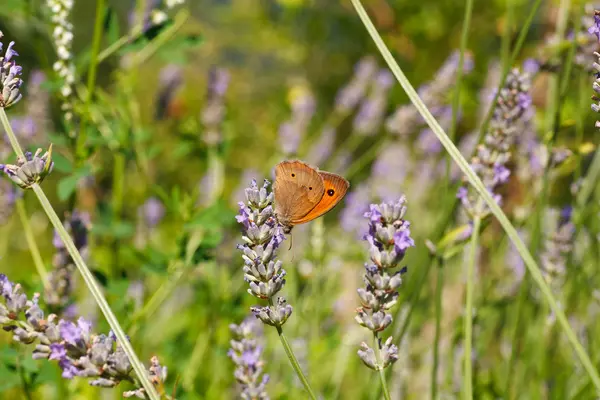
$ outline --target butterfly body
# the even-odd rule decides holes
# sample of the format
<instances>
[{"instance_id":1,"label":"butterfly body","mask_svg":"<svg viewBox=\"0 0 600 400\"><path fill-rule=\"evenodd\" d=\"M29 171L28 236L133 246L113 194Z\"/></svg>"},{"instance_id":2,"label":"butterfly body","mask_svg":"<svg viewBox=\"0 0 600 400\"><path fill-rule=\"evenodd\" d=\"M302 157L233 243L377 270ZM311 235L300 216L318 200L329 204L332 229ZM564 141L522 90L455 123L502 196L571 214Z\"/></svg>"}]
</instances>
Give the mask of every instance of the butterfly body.
<instances>
[{"instance_id":1,"label":"butterfly body","mask_svg":"<svg viewBox=\"0 0 600 400\"><path fill-rule=\"evenodd\" d=\"M328 172L320 171L301 161L284 161L278 164L275 169L275 183L274 187L275 205L275 213L279 222L284 228L285 233L291 232L293 226L311 221L333 209L345 195L349 187L349 182L341 176Z\"/></svg>"}]
</instances>

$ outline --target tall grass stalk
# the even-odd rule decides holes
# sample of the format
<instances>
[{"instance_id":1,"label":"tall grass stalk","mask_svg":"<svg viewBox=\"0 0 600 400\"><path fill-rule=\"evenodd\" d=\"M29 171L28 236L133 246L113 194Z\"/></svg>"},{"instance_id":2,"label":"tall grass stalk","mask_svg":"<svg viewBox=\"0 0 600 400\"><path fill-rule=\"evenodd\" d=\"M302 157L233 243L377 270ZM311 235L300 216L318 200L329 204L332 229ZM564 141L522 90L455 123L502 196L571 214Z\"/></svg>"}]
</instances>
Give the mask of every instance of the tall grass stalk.
<instances>
[{"instance_id":1,"label":"tall grass stalk","mask_svg":"<svg viewBox=\"0 0 600 400\"><path fill-rule=\"evenodd\" d=\"M25 204L23 198L18 198L15 203L18 215L22 225L29 250L33 259L36 270L41 279L45 289L49 289L48 274L35 239L28 215L27 214Z\"/></svg>"},{"instance_id":2,"label":"tall grass stalk","mask_svg":"<svg viewBox=\"0 0 600 400\"><path fill-rule=\"evenodd\" d=\"M461 35L459 59L458 64L452 102L452 116L450 128L448 134L450 139L454 142L456 134L456 130L458 115L460 104L460 99L461 85L463 76L464 54L467 48L468 36L471 20L474 0L467 0L466 3L464 15ZM450 180L451 162L451 158L448 154L446 158L446 188L450 190L451 188Z\"/></svg>"},{"instance_id":3,"label":"tall grass stalk","mask_svg":"<svg viewBox=\"0 0 600 400\"><path fill-rule=\"evenodd\" d=\"M479 241L479 237L481 226L481 215L475 215L473 222L473 230L469 246L469 259L467 265L467 273L466 292L464 324L464 362L463 381L464 399L469 400L473 398L473 392L472 385L473 381L472 362L473 334L473 310L474 296L475 274L475 267L477 260ZM476 210L482 210L482 201L479 200Z\"/></svg>"},{"instance_id":4,"label":"tall grass stalk","mask_svg":"<svg viewBox=\"0 0 600 400\"><path fill-rule=\"evenodd\" d=\"M545 300L555 314L558 322L576 352L577 356L598 390L600 390L600 376L585 350L577 338L566 317L545 281L542 275L541 270L505 214L492 197L482 182L456 147L430 112L404 74L380 36L359 0L351 0L359 16L394 75L403 88L414 105L445 148L450 154L461 170L489 208L491 212L499 222L516 248L526 265L529 272L542 293Z\"/></svg>"},{"instance_id":5,"label":"tall grass stalk","mask_svg":"<svg viewBox=\"0 0 600 400\"><path fill-rule=\"evenodd\" d=\"M76 139L75 150L76 150L75 154L77 161L82 162L85 157L87 135L86 128L88 112L90 112L86 110L90 107L93 97L96 80L98 60L103 30L103 25L106 5L105 4L105 0L96 0L96 6L94 28L92 42L90 63L89 64L87 78L87 96L85 101L86 111L82 115L79 133Z\"/></svg>"},{"instance_id":6,"label":"tall grass stalk","mask_svg":"<svg viewBox=\"0 0 600 400\"><path fill-rule=\"evenodd\" d=\"M431 373L431 399L433 400L437 399L438 387L438 381L437 377L439 368L439 352L441 332L442 302L442 297L444 281L444 260L440 257L436 257L435 262L437 269L437 276L435 294L435 331L433 353L433 365Z\"/></svg>"},{"instance_id":7,"label":"tall grass stalk","mask_svg":"<svg viewBox=\"0 0 600 400\"><path fill-rule=\"evenodd\" d=\"M105 298L100 287L76 247L72 239L66 230L41 187L37 183L31 186L40 203L76 265L86 284L118 340L119 344L126 353L139 380L149 396L151 400L159 400L160 396L150 381L144 366L140 361L126 335ZM22 156L23 152L13 131L4 108L0 108L0 118L11 143L16 154Z\"/></svg>"}]
</instances>

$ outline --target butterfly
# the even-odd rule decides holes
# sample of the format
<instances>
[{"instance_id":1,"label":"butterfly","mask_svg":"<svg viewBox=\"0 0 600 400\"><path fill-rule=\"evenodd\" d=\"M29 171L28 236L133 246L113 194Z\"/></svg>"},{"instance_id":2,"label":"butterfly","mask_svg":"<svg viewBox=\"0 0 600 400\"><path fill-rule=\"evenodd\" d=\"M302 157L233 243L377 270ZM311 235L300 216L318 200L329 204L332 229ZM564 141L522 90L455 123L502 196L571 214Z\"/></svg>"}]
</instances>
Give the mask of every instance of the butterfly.
<instances>
[{"instance_id":1,"label":"butterfly","mask_svg":"<svg viewBox=\"0 0 600 400\"><path fill-rule=\"evenodd\" d=\"M275 200L275 214L279 222L283 227L286 234L290 233L293 226L308 222L323 215L335 207L348 191L350 184L346 179L336 174L319 170L299 160L280 162L275 168L274 196Z\"/></svg>"}]
</instances>

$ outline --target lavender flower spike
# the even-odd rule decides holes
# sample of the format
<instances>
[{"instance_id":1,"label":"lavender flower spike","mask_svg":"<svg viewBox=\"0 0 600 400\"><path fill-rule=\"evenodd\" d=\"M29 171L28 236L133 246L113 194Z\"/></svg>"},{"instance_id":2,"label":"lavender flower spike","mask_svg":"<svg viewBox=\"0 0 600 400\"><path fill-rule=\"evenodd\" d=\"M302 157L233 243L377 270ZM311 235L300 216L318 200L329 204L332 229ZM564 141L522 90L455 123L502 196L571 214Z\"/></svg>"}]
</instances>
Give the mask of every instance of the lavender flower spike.
<instances>
[{"instance_id":1,"label":"lavender flower spike","mask_svg":"<svg viewBox=\"0 0 600 400\"><path fill-rule=\"evenodd\" d=\"M54 164L51 157L52 151L52 145L50 145L48 151L41 155L43 149L39 149L32 156L31 152L26 152L23 157L19 156L16 161L16 165L8 164L0 164L0 171L4 172L10 179L20 187L27 190L37 183L41 183L50 172L52 171Z\"/></svg>"},{"instance_id":2,"label":"lavender flower spike","mask_svg":"<svg viewBox=\"0 0 600 400\"><path fill-rule=\"evenodd\" d=\"M15 42L10 42L4 55L0 55L0 108L7 108L18 102L23 97L19 90L24 82L20 78L22 71L22 67L16 64L14 57L18 56L18 54L13 48ZM3 45L0 41L0 54L3 52ZM0 32L0 39L4 36L0 30Z\"/></svg>"},{"instance_id":3,"label":"lavender flower spike","mask_svg":"<svg viewBox=\"0 0 600 400\"><path fill-rule=\"evenodd\" d=\"M247 400L268 400L269 396L266 392L265 387L269 380L269 375L263 373L264 362L262 358L262 327L255 318L246 318L243 322L238 325L232 324L230 327L234 337L231 341L231 348L227 354L237 366L234 373L235 378L240 385L240 398Z\"/></svg>"},{"instance_id":4,"label":"lavender flower spike","mask_svg":"<svg viewBox=\"0 0 600 400\"><path fill-rule=\"evenodd\" d=\"M512 148L517 136L524 131L527 123L526 112L531 106L532 101L529 92L531 83L529 74L522 72L515 68L508 75L498 97L488 131L487 131L482 144L478 146L476 155L471 159L471 166L498 203L501 201L501 197L494 191L509 180L510 172L506 166L510 158ZM479 197L472 187L466 185L459 189L457 196L461 201L463 207L472 219L476 215L484 218L490 214L489 209L478 201Z\"/></svg>"},{"instance_id":5,"label":"lavender flower spike","mask_svg":"<svg viewBox=\"0 0 600 400\"><path fill-rule=\"evenodd\" d=\"M21 284L14 284L4 274L0 274L0 325L4 331L11 332L15 341L24 344L36 344L32 355L33 359L45 359L57 361L63 372L62 376L67 379L78 377L94 378L89 381L89 385L111 388L123 381L130 381L140 388L123 394L127 397L134 395L140 398L145 398L143 389L132 375L132 367L123 349L117 345L114 335L94 334L91 329L91 324L81 317L76 322L57 320L57 315L51 314L45 319L44 313L39 304L39 294L34 294L31 300L22 291ZM149 373L152 383L160 388L166 378L166 368L160 366L157 359L153 357Z\"/></svg>"},{"instance_id":6,"label":"lavender flower spike","mask_svg":"<svg viewBox=\"0 0 600 400\"><path fill-rule=\"evenodd\" d=\"M245 190L246 202L239 202L240 211L236 219L243 227L243 234L242 238L245 243L237 246L242 253L244 278L249 284L248 292L255 297L272 301L273 297L285 286L285 271L282 267L282 262L276 258L277 249L285 238L282 227L278 225L274 216L273 205L273 193L268 191L270 182L266 180L260 189L254 179L250 187ZM284 298L278 296L276 304L264 307L256 306L251 308L254 315L266 324L274 326L282 326L292 313L292 307L286 303Z\"/></svg>"},{"instance_id":7,"label":"lavender flower spike","mask_svg":"<svg viewBox=\"0 0 600 400\"><path fill-rule=\"evenodd\" d=\"M414 242L410 235L410 223L403 219L406 210L405 197L401 197L398 201L376 205L371 203L370 210L364 216L369 219L369 232L365 237L370 246L369 253L372 264L365 264L366 272L364 276L365 288L358 289L361 306L357 308L355 320L362 326L372 331L377 338L379 348L380 360L375 356L376 352L365 343L362 343L358 354L362 361L371 369L380 370L395 362L398 358L398 348L392 342L391 336L383 344L377 335L391 324L392 317L389 311L397 301L399 295L397 290L402 282L402 276L406 271L406 267L394 273L390 273L403 259L407 249L414 246Z\"/></svg>"}]
</instances>

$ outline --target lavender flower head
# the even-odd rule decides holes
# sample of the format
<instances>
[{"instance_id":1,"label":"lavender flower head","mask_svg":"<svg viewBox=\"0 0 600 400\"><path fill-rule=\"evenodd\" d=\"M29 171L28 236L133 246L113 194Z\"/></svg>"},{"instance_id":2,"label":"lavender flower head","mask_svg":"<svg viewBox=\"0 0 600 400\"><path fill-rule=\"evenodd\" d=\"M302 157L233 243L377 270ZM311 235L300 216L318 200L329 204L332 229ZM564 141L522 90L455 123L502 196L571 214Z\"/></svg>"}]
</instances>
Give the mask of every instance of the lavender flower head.
<instances>
[{"instance_id":1,"label":"lavender flower head","mask_svg":"<svg viewBox=\"0 0 600 400\"><path fill-rule=\"evenodd\" d=\"M593 89L595 93L592 97L592 99L594 102L591 106L592 110L597 113L600 113L600 99L599 94L600 96L600 53L596 52L594 54L597 59L597 61L593 63L593 68L595 71L595 79L592 85L592 89ZM600 121L596 121L595 126L600 129Z\"/></svg>"},{"instance_id":2,"label":"lavender flower head","mask_svg":"<svg viewBox=\"0 0 600 400\"><path fill-rule=\"evenodd\" d=\"M365 237L369 245L369 252L371 263L364 264L366 271L364 277L365 287L357 290L362 305L357 308L355 320L362 326L372 331L376 338L379 347L380 359L375 356L375 351L363 342L358 354L362 361L370 368L377 370L384 369L398 359L398 348L393 344L390 336L383 344L377 334L389 326L392 322L392 316L388 311L396 304L399 295L397 290L402 282L402 276L406 271L406 267L394 273L390 272L397 267L404 257L407 249L414 246L414 242L410 235L410 223L403 219L406 209L404 196L395 202L370 205L370 210L363 215L369 220L369 232Z\"/></svg>"},{"instance_id":3,"label":"lavender flower head","mask_svg":"<svg viewBox=\"0 0 600 400\"><path fill-rule=\"evenodd\" d=\"M53 244L56 249L52 263L54 268L50 273L48 277L49 284L45 292L46 303L51 306L55 312L62 311L61 316L65 317L64 311L69 307L73 305L73 296L76 286L75 281L77 276L75 273L76 267L70 255L61 239L56 231L54 233ZM66 217L63 223L66 229L83 258L87 259L89 254L88 241L88 234L91 227L90 217L88 213L75 211Z\"/></svg>"},{"instance_id":4,"label":"lavender flower head","mask_svg":"<svg viewBox=\"0 0 600 400\"><path fill-rule=\"evenodd\" d=\"M266 391L266 385L269 380L269 375L263 373L264 362L262 358L262 351L263 347L262 338L262 327L255 317L248 317L240 325L231 324L230 329L234 338L230 341L231 345L228 355L236 365L234 376L237 381L240 385L240 398L247 400L268 400L269 397Z\"/></svg>"},{"instance_id":5,"label":"lavender flower head","mask_svg":"<svg viewBox=\"0 0 600 400\"><path fill-rule=\"evenodd\" d=\"M564 283L567 271L567 263L569 255L572 251L574 246L575 232L575 226L572 220L571 215L572 211L569 206L561 210L553 209L548 211L547 225L544 231L549 232L544 241L541 259L542 274L547 283L558 292Z\"/></svg>"},{"instance_id":6,"label":"lavender flower head","mask_svg":"<svg viewBox=\"0 0 600 400\"><path fill-rule=\"evenodd\" d=\"M531 107L532 101L529 93L530 87L530 74L520 72L518 69L513 69L508 75L504 86L500 91L489 127L482 144L478 146L476 154L471 160L471 166L483 182L485 186L499 204L501 200L501 196L495 192L499 186L507 182L511 172L506 166L511 156L511 150L518 134L523 131L526 122L526 111ZM472 219L476 214L482 218L489 216L489 210L483 203L473 188L465 184L459 190L457 196L461 201L464 209Z\"/></svg>"},{"instance_id":7,"label":"lavender flower head","mask_svg":"<svg viewBox=\"0 0 600 400\"><path fill-rule=\"evenodd\" d=\"M227 70L220 68L210 68L207 85L206 102L201 114L201 121L204 127L203 140L207 145L216 145L220 143L222 139L221 129L221 125L225 117L226 110L224 97L229 85L230 76Z\"/></svg>"},{"instance_id":8,"label":"lavender flower head","mask_svg":"<svg viewBox=\"0 0 600 400\"><path fill-rule=\"evenodd\" d=\"M273 193L268 191L270 182L266 180L260 189L255 181L253 180L249 188L245 189L246 203L239 202L239 213L236 217L237 222L241 224L244 244L237 246L242 253L244 278L249 285L248 293L260 299L271 299L284 287L286 273L282 266L282 262L276 258L277 249L285 238L282 227L277 223L273 209ZM266 324L274 326L282 326L292 313L292 307L288 305L283 297L278 297L276 303L270 306L256 306L251 308L254 315Z\"/></svg>"},{"instance_id":9,"label":"lavender flower head","mask_svg":"<svg viewBox=\"0 0 600 400\"><path fill-rule=\"evenodd\" d=\"M18 157L15 165L9 164L0 164L0 171L4 172L10 179L20 187L24 189L30 189L34 184L41 183L45 178L52 171L54 164L51 157L52 151L52 145L50 145L48 151L41 155L43 149L39 149L33 154L30 152L25 152L24 157L20 156Z\"/></svg>"},{"instance_id":10,"label":"lavender flower head","mask_svg":"<svg viewBox=\"0 0 600 400\"><path fill-rule=\"evenodd\" d=\"M20 76L22 72L22 67L16 64L15 57L19 55L13 48L15 42L11 41L6 49L6 52L2 56L3 49L3 45L0 41L0 107L7 108L18 102L22 97L20 90L23 82ZM0 30L0 39L4 36Z\"/></svg>"},{"instance_id":11,"label":"lavender flower head","mask_svg":"<svg viewBox=\"0 0 600 400\"><path fill-rule=\"evenodd\" d=\"M140 388L123 394L127 397L134 396L145 398L144 390L132 374L133 369L125 352L116 342L114 335L96 334L92 332L90 323L81 317L76 322L57 320L57 316L51 313L46 319L43 311L39 305L39 294L34 294L31 300L22 292L21 284L14 284L4 274L0 274L0 325L4 331L12 333L14 341L24 344L36 344L32 355L33 359L46 359L56 361L61 369L63 378L70 379L77 377L93 378L89 381L89 385L110 388L114 387L123 381L130 381ZM160 366L158 359L153 358L149 372L152 382L160 388L166 378L166 368Z\"/></svg>"}]
</instances>

